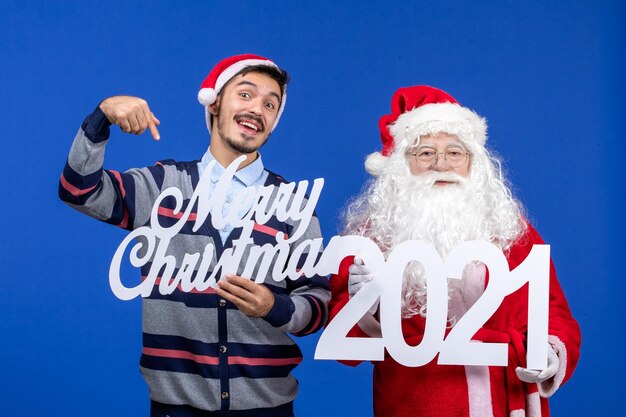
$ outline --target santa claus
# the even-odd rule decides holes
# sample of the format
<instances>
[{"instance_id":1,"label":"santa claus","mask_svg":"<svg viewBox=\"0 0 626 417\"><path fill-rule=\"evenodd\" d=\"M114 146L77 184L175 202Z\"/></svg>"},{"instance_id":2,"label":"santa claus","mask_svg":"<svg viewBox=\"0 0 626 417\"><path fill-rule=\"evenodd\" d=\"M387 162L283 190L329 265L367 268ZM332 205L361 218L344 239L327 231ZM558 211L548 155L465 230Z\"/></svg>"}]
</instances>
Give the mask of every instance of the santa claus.
<instances>
[{"instance_id":1,"label":"santa claus","mask_svg":"<svg viewBox=\"0 0 626 417\"><path fill-rule=\"evenodd\" d=\"M484 240L503 250L512 271L526 258L534 244L542 244L543 240L526 218L521 204L513 196L504 178L500 163L486 148L486 121L470 109L463 107L446 92L426 85L399 89L392 98L392 112L379 120L383 151L368 156L364 167L373 177L362 193L349 204L345 212L345 235L364 235L376 242L384 253L389 253L399 244L408 240L423 240L433 245L442 257L460 243L471 240ZM374 415L382 416L459 417L488 417L549 416L548 399L571 376L579 357L580 335L578 324L573 318L551 262L550 274L549 329L548 363L546 369L534 370L525 368L525 342L527 326L528 286L506 297L498 310L473 337L476 342L504 342L509 344L509 363L507 367L438 365L435 360L425 366L413 368L402 366L387 354L383 361L374 362ZM402 291L402 327L407 344L416 345L422 340L426 316L426 282L421 263L413 262L406 267ZM489 277L487 266L477 262L466 266L461 280L451 280L449 284L448 327L452 327L483 293ZM357 291L373 279L372 270L357 256L343 260L338 274L331 277L331 320ZM350 332L348 336L375 337L380 335L377 305L365 316Z\"/></svg>"}]
</instances>

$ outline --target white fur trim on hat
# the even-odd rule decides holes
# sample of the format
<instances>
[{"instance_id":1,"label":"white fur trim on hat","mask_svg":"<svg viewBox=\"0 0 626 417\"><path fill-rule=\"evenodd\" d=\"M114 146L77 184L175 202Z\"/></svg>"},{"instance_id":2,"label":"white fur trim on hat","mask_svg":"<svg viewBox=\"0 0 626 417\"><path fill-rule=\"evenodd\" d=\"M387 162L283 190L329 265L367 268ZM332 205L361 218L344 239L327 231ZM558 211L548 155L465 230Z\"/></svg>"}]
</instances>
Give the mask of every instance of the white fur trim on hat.
<instances>
[{"instance_id":1,"label":"white fur trim on hat","mask_svg":"<svg viewBox=\"0 0 626 417\"><path fill-rule=\"evenodd\" d=\"M457 136L463 141L476 143L483 147L486 142L486 137L487 125L486 120L471 110L454 103L432 103L418 107L399 116L395 122L389 127L389 131L394 138L394 142L397 144L404 139L408 132L413 136L443 132Z\"/></svg>"},{"instance_id":2,"label":"white fur trim on hat","mask_svg":"<svg viewBox=\"0 0 626 417\"><path fill-rule=\"evenodd\" d=\"M244 59L233 64L222 71L216 80L214 89L206 88L201 89L197 97L202 105L207 106L214 103L219 93L226 83L238 73L247 67L261 65L278 68L276 64L269 60L261 59Z\"/></svg>"}]
</instances>

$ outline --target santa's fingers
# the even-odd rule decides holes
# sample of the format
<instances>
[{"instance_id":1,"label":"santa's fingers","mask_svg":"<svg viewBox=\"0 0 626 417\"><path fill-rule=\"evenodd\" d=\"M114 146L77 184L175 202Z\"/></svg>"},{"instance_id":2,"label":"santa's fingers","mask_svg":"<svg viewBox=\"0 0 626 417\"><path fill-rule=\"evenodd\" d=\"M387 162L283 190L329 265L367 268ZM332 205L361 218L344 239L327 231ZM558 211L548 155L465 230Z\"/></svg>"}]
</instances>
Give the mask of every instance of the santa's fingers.
<instances>
[{"instance_id":1,"label":"santa's fingers","mask_svg":"<svg viewBox=\"0 0 626 417\"><path fill-rule=\"evenodd\" d=\"M542 371L525 368L517 367L515 371L519 379L524 382L531 383L538 383L550 378L542 375Z\"/></svg>"},{"instance_id":2,"label":"santa's fingers","mask_svg":"<svg viewBox=\"0 0 626 417\"><path fill-rule=\"evenodd\" d=\"M559 363L557 362L552 362L551 364L549 359L548 362L548 366L539 373L537 377L540 381L544 381L549 379L553 377L557 373L559 365Z\"/></svg>"},{"instance_id":3,"label":"santa's fingers","mask_svg":"<svg viewBox=\"0 0 626 417\"><path fill-rule=\"evenodd\" d=\"M349 276L349 282L352 283L362 283L360 282L366 283L371 281L374 279L374 275L370 274L358 274L350 273Z\"/></svg>"},{"instance_id":4,"label":"santa's fingers","mask_svg":"<svg viewBox=\"0 0 626 417\"><path fill-rule=\"evenodd\" d=\"M518 367L515 370L517 375L520 380L524 382L531 383L536 382L536 378L539 373L538 371L534 371L526 368Z\"/></svg>"},{"instance_id":5,"label":"santa's fingers","mask_svg":"<svg viewBox=\"0 0 626 417\"><path fill-rule=\"evenodd\" d=\"M360 284L356 284L358 285L349 285L348 288L348 292L350 297L352 297L357 293L360 288Z\"/></svg>"},{"instance_id":6,"label":"santa's fingers","mask_svg":"<svg viewBox=\"0 0 626 417\"><path fill-rule=\"evenodd\" d=\"M349 273L352 275L371 275L372 271L373 270L369 267L364 265L355 264L351 264L349 268Z\"/></svg>"},{"instance_id":7,"label":"santa's fingers","mask_svg":"<svg viewBox=\"0 0 626 417\"><path fill-rule=\"evenodd\" d=\"M354 284L350 283L348 289L350 296L354 296L360 289L368 283L366 282L359 282Z\"/></svg>"}]
</instances>

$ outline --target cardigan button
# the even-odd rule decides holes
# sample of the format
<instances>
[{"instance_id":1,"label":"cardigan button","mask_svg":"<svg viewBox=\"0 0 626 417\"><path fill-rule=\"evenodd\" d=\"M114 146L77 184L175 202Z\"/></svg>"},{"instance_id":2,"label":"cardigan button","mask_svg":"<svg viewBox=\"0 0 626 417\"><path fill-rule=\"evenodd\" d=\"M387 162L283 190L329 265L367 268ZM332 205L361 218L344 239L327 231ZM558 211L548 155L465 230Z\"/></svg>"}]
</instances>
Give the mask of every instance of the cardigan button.
<instances>
[{"instance_id":1,"label":"cardigan button","mask_svg":"<svg viewBox=\"0 0 626 417\"><path fill-rule=\"evenodd\" d=\"M225 391L221 393L221 398L224 399L224 400L229 398L229 393Z\"/></svg>"},{"instance_id":2,"label":"cardigan button","mask_svg":"<svg viewBox=\"0 0 626 417\"><path fill-rule=\"evenodd\" d=\"M227 347L225 345L221 345L219 348L220 353L226 353L227 351Z\"/></svg>"},{"instance_id":3,"label":"cardigan button","mask_svg":"<svg viewBox=\"0 0 626 417\"><path fill-rule=\"evenodd\" d=\"M220 307L225 307L226 305L226 300L224 299L220 299L218 303Z\"/></svg>"}]
</instances>

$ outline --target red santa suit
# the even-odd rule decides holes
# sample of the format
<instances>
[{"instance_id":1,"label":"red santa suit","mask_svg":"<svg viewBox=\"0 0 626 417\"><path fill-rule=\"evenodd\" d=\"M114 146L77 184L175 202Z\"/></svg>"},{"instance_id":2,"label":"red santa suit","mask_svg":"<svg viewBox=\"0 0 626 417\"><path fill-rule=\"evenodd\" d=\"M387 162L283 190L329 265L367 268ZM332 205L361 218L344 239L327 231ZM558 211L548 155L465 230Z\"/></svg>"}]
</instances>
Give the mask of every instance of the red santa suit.
<instances>
[{"instance_id":1,"label":"red santa suit","mask_svg":"<svg viewBox=\"0 0 626 417\"><path fill-rule=\"evenodd\" d=\"M515 372L515 367L526 367L525 337L527 328L528 284L506 297L497 311L474 336L474 340L488 342L504 342L509 344L509 359L507 367L438 365L435 359L427 365L413 368L400 365L386 353L385 360L374 363L373 384L374 412L376 416L402 417L406 416L433 417L549 417L548 397L570 378L579 358L581 337L578 324L573 318L551 262L550 269L549 340L559 358L559 368L554 378L539 384L530 384L520 381ZM330 305L331 321L348 301L348 269L354 259L350 257L344 260L337 275L331 276L332 299ZM511 270L524 261L534 244L543 244L543 240L532 226L528 225L527 232L505 253ZM420 343L426 320L419 314L401 322L407 344L414 346ZM368 337L360 327L355 326L347 336ZM482 290L489 276L482 273ZM354 366L359 362L346 362Z\"/></svg>"}]
</instances>

